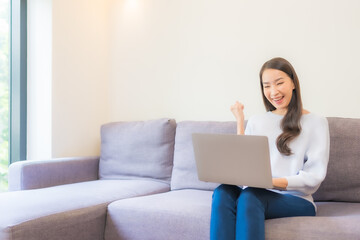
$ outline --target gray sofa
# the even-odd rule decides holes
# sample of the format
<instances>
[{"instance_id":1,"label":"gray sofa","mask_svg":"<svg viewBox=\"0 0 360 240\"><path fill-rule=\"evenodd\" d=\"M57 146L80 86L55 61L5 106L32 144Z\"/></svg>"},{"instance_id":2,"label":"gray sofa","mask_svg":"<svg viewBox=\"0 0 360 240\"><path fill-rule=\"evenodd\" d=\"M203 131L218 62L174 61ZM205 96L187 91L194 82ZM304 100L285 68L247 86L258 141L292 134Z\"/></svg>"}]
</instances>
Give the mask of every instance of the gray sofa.
<instances>
[{"instance_id":1,"label":"gray sofa","mask_svg":"<svg viewBox=\"0 0 360 240\"><path fill-rule=\"evenodd\" d=\"M23 161L11 165L9 171L9 192L0 193L0 239L22 239L26 240L53 239L129 239L134 240L157 239L209 239L209 227L212 191L218 184L198 181L191 142L191 132L236 133L236 126L235 122L203 122L185 121L177 123L173 120L164 119L142 122L125 122L105 124L101 129L101 157L70 158L41 161ZM314 195L318 209L317 217L300 217L266 220L266 239L360 239L360 174L357 173L360 168L360 119L328 118L330 130L330 158L327 177L319 189Z\"/></svg>"}]
</instances>

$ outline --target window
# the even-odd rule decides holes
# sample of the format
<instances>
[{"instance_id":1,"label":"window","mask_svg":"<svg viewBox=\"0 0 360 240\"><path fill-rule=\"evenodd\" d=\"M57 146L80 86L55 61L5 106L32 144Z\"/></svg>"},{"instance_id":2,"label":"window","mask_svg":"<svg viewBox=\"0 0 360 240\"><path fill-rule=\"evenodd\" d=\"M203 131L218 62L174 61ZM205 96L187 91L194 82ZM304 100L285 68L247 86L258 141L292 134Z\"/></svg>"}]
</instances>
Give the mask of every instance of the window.
<instances>
[{"instance_id":1,"label":"window","mask_svg":"<svg viewBox=\"0 0 360 240\"><path fill-rule=\"evenodd\" d=\"M27 46L26 48L27 38L26 18L27 0L0 0L0 192L8 190L8 165L13 162L26 159L26 108L27 88L26 84L27 66Z\"/></svg>"},{"instance_id":2,"label":"window","mask_svg":"<svg viewBox=\"0 0 360 240\"><path fill-rule=\"evenodd\" d=\"M9 93L10 71L10 0L0 0L0 192L7 190L8 185L7 176L9 160Z\"/></svg>"}]
</instances>

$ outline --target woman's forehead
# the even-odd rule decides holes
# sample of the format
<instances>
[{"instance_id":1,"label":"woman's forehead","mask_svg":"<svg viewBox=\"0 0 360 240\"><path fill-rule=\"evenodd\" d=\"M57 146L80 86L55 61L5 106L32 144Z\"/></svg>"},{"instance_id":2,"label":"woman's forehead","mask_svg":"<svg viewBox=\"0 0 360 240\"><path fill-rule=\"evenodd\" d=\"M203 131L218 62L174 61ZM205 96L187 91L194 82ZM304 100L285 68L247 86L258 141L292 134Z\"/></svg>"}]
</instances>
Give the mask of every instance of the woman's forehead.
<instances>
[{"instance_id":1,"label":"woman's forehead","mask_svg":"<svg viewBox=\"0 0 360 240\"><path fill-rule=\"evenodd\" d=\"M280 70L274 69L267 69L263 72L262 77L262 81L264 84L269 83L275 82L280 80L283 79L289 79L288 75L284 72Z\"/></svg>"}]
</instances>

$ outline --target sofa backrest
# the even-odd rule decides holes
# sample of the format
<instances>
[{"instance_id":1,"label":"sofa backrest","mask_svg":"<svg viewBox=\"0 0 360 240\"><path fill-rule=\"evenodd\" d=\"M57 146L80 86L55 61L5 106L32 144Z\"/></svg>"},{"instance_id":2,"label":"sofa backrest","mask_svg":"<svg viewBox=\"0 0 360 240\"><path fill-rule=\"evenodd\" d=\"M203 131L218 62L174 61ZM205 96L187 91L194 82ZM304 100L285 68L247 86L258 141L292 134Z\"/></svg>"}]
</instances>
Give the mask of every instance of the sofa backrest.
<instances>
[{"instance_id":1,"label":"sofa backrest","mask_svg":"<svg viewBox=\"0 0 360 240\"><path fill-rule=\"evenodd\" d=\"M163 119L148 121L136 122L121 122L105 124L101 128L101 149L99 179L156 179L167 182L171 179L171 190L186 189L212 190L219 184L198 181L191 136L192 133L213 133L236 134L236 122L185 121L176 124L175 120ZM330 156L326 178L318 190L313 196L315 201L339 201L360 202L360 156L360 119L341 118L329 117L330 145Z\"/></svg>"},{"instance_id":2,"label":"sofa backrest","mask_svg":"<svg viewBox=\"0 0 360 240\"><path fill-rule=\"evenodd\" d=\"M177 124L176 134L175 141L174 158L174 162L171 181L171 190L188 189L213 190L220 184L204 182L198 180L196 165L194 157L193 147L192 142L192 133L215 133L236 134L236 122L214 122L192 121L184 121Z\"/></svg>"},{"instance_id":3,"label":"sofa backrest","mask_svg":"<svg viewBox=\"0 0 360 240\"><path fill-rule=\"evenodd\" d=\"M318 190L313 196L315 201L339 201L360 202L360 173L359 175L360 167L360 119L340 118L330 117L328 118L330 137L330 154L326 178L325 179Z\"/></svg>"},{"instance_id":4,"label":"sofa backrest","mask_svg":"<svg viewBox=\"0 0 360 240\"><path fill-rule=\"evenodd\" d=\"M118 122L106 124L101 127L101 151L99 169L99 179L156 179L162 181L169 182L171 176L173 161L174 144L176 125L175 120L165 119L160 119L156 120L131 122Z\"/></svg>"}]
</instances>

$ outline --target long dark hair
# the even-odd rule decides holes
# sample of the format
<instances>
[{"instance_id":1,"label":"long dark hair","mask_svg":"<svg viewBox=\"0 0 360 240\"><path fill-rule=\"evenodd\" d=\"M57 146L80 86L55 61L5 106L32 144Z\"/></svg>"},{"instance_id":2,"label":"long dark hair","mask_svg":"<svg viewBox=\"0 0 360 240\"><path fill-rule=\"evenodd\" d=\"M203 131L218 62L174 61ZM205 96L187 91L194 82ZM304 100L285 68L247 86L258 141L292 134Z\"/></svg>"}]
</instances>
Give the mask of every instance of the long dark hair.
<instances>
[{"instance_id":1,"label":"long dark hair","mask_svg":"<svg viewBox=\"0 0 360 240\"><path fill-rule=\"evenodd\" d=\"M264 63L260 71L260 81L263 100L265 107L267 111L272 111L276 109L267 99L264 94L263 87L262 77L263 73L266 69L276 69L281 71L287 74L292 80L294 84L295 88L293 91L291 99L286 113L282 120L281 124L281 128L283 132L278 136L276 144L279 152L287 156L292 154L291 150L288 145L294 139L300 134L301 130L300 119L302 115L302 102L301 98L299 81L296 73L292 65L285 59L277 57L279 58L274 58Z\"/></svg>"}]
</instances>

